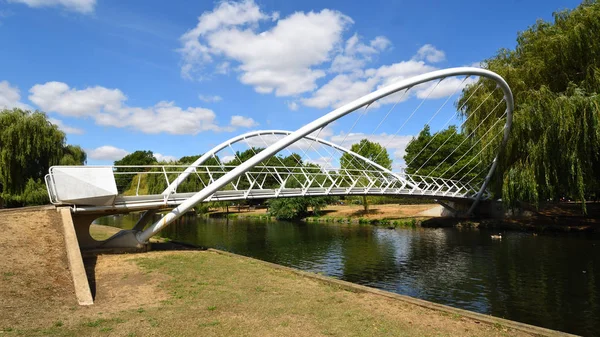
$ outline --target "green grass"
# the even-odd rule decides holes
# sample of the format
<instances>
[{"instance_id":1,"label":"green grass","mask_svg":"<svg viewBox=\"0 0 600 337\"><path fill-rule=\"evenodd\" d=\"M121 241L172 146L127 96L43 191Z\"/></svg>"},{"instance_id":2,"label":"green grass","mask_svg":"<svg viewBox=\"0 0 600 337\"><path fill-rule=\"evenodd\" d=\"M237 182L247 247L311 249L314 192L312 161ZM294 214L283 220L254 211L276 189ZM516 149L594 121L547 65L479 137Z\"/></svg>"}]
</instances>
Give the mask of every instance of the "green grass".
<instances>
[{"instance_id":1,"label":"green grass","mask_svg":"<svg viewBox=\"0 0 600 337\"><path fill-rule=\"evenodd\" d=\"M158 335L194 336L200 335L221 336L264 336L283 335L306 336L324 335L343 336L414 336L435 335L450 336L464 333L464 328L456 325L461 323L456 317L367 293L349 291L336 284L331 284L303 277L291 272L272 268L255 261L208 252L190 252L172 253L139 254L134 260L140 269L139 273L149 278L159 277L163 280L156 289L157 300L142 307L134 304L129 309L114 312L108 308L96 307L97 312L79 306L68 320L55 320L51 327L15 331L13 327L3 329L4 335L45 336L135 336ZM469 325L470 335L493 336L500 332L500 328L491 329L482 325ZM132 291L129 287L110 291Z\"/></svg>"}]
</instances>

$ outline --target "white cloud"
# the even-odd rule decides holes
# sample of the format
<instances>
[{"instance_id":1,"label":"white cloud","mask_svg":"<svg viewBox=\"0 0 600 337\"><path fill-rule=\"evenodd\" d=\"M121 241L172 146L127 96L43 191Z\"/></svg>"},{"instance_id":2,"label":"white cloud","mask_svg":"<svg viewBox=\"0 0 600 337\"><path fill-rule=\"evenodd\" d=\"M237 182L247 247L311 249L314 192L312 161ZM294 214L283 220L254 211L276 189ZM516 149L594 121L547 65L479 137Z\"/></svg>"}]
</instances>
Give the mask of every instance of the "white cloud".
<instances>
[{"instance_id":1,"label":"white cloud","mask_svg":"<svg viewBox=\"0 0 600 337\"><path fill-rule=\"evenodd\" d=\"M321 156L316 159L310 159L305 161L307 162L318 165L323 168L327 169L331 169L336 168L336 160L332 157Z\"/></svg>"},{"instance_id":2,"label":"white cloud","mask_svg":"<svg viewBox=\"0 0 600 337\"><path fill-rule=\"evenodd\" d=\"M445 60L445 54L443 51L436 49L433 45L429 44L426 44L421 47L418 51L416 56L414 57L418 60L427 60L428 62L435 63L440 62Z\"/></svg>"},{"instance_id":3,"label":"white cloud","mask_svg":"<svg viewBox=\"0 0 600 337\"><path fill-rule=\"evenodd\" d=\"M332 72L352 72L361 71L367 62L371 61L373 56L388 48L392 44L389 40L383 36L379 36L374 39L367 45L361 42L358 35L355 34L347 40L343 52L337 55L333 60L331 67Z\"/></svg>"},{"instance_id":4,"label":"white cloud","mask_svg":"<svg viewBox=\"0 0 600 337\"><path fill-rule=\"evenodd\" d=\"M225 75L223 74L228 74L230 70L230 63L228 62L223 62L217 66L215 70L215 73Z\"/></svg>"},{"instance_id":5,"label":"white cloud","mask_svg":"<svg viewBox=\"0 0 600 337\"><path fill-rule=\"evenodd\" d=\"M8 0L8 2L17 3L21 3L33 8L48 7L57 7L61 6L69 10L82 13L87 14L93 13L96 5L96 0Z\"/></svg>"},{"instance_id":6,"label":"white cloud","mask_svg":"<svg viewBox=\"0 0 600 337\"><path fill-rule=\"evenodd\" d=\"M422 61L409 60L382 66L376 69L368 69L361 74L341 74L336 76L331 80L316 91L311 97L302 99L302 103L307 106L319 108L323 108L327 107L338 108L343 105L383 87L398 81L435 70L436 68L426 64ZM396 94L377 101L378 104L383 104L396 103L402 96L402 101L409 98L400 94Z\"/></svg>"},{"instance_id":7,"label":"white cloud","mask_svg":"<svg viewBox=\"0 0 600 337\"><path fill-rule=\"evenodd\" d=\"M6 109L19 108L27 110L32 110L31 107L24 103L20 102L21 97L20 94L20 90L16 87L12 86L8 81L0 81L0 109Z\"/></svg>"},{"instance_id":8,"label":"white cloud","mask_svg":"<svg viewBox=\"0 0 600 337\"><path fill-rule=\"evenodd\" d=\"M223 162L224 164L230 162L236 158L234 155L225 155L220 158L222 164Z\"/></svg>"},{"instance_id":9,"label":"white cloud","mask_svg":"<svg viewBox=\"0 0 600 337\"><path fill-rule=\"evenodd\" d=\"M353 76L345 74L339 74L330 81L315 92L312 97L308 98L302 99L303 104L310 107L323 108L330 106L330 107L337 108L351 101L369 93L374 89L379 80L374 77L363 79L357 78Z\"/></svg>"},{"instance_id":10,"label":"white cloud","mask_svg":"<svg viewBox=\"0 0 600 337\"><path fill-rule=\"evenodd\" d=\"M461 93L463 88L468 85L475 83L478 80L474 77L463 78L453 77L443 79L438 85L438 81L429 82L419 86L416 89L416 96L421 99L437 99L442 98Z\"/></svg>"},{"instance_id":11,"label":"white cloud","mask_svg":"<svg viewBox=\"0 0 600 337\"><path fill-rule=\"evenodd\" d=\"M237 2L225 0L217 5L213 10L202 13L196 26L181 36L182 77L202 79L212 72L204 68L214 64L213 73L225 74L231 71L237 72L239 81L253 87L258 93L265 94L273 93L277 96L295 96L294 100L286 102L290 110L296 110L299 104L317 108L338 107L382 87L401 80L438 69L431 64L445 61L445 52L428 43L419 48L411 59L367 70L367 65L391 46L390 40L384 36L377 36L370 40L364 40L356 33L345 39L344 34L354 22L351 18L337 11L326 9L316 12L296 12L288 16L280 18L278 13L267 13L252 0ZM379 101L374 106L398 102L401 96L397 94ZM317 82L329 74L334 74L320 88ZM419 94L413 91L402 100ZM435 93L432 98L443 94Z\"/></svg>"},{"instance_id":12,"label":"white cloud","mask_svg":"<svg viewBox=\"0 0 600 337\"><path fill-rule=\"evenodd\" d=\"M237 115L231 117L231 121L230 122L231 126L236 127L241 127L248 128L253 127L259 125L258 123L251 118Z\"/></svg>"},{"instance_id":13,"label":"white cloud","mask_svg":"<svg viewBox=\"0 0 600 337\"><path fill-rule=\"evenodd\" d=\"M197 26L180 37L183 46L180 50L183 60L182 75L187 78L202 77L203 67L218 58L237 63L241 82L253 86L258 93L274 93L278 96L295 95L316 89L316 80L325 76L325 72L317 67L330 60L331 55L335 48L341 41L343 32L353 20L339 12L327 9L317 12L297 12L279 20L278 13L266 14L253 1L247 0L239 3L224 1L212 11L203 13L199 18ZM270 29L260 32L258 28L258 23L270 19L276 23ZM382 42L375 42L376 46L380 47Z\"/></svg>"},{"instance_id":14,"label":"white cloud","mask_svg":"<svg viewBox=\"0 0 600 337\"><path fill-rule=\"evenodd\" d=\"M210 95L199 95L199 99L205 102L210 103L214 103L222 101L222 97L221 97L217 95L212 96Z\"/></svg>"},{"instance_id":15,"label":"white cloud","mask_svg":"<svg viewBox=\"0 0 600 337\"><path fill-rule=\"evenodd\" d=\"M173 156L167 155L163 155L159 153L154 153L154 156L158 162L173 162L177 161L177 158Z\"/></svg>"},{"instance_id":16,"label":"white cloud","mask_svg":"<svg viewBox=\"0 0 600 337\"><path fill-rule=\"evenodd\" d=\"M154 134L162 132L172 134L195 134L205 131L233 131L237 125L222 127L217 125L215 113L209 109L198 107L181 108L173 102L161 101L150 107L130 107L125 104L127 97L118 89L110 89L98 86L82 89L70 88L67 84L60 82L49 82L33 86L30 90L29 99L42 109L48 112L55 112L64 116L92 118L98 125L118 127L127 127L147 133ZM246 118L239 116L235 123L240 123L240 118Z\"/></svg>"},{"instance_id":17,"label":"white cloud","mask_svg":"<svg viewBox=\"0 0 600 337\"><path fill-rule=\"evenodd\" d=\"M53 118L49 118L48 120L53 124L55 125L61 130L67 134L83 134L84 130L66 125L60 120Z\"/></svg>"},{"instance_id":18,"label":"white cloud","mask_svg":"<svg viewBox=\"0 0 600 337\"><path fill-rule=\"evenodd\" d=\"M123 149L122 149L107 145L94 149L90 149L86 150L89 158L97 160L103 160L114 161L119 160L126 156L129 152Z\"/></svg>"},{"instance_id":19,"label":"white cloud","mask_svg":"<svg viewBox=\"0 0 600 337\"><path fill-rule=\"evenodd\" d=\"M297 102L293 101L288 101L290 102L286 102L286 104L290 110L295 111L297 111L299 108L299 106Z\"/></svg>"},{"instance_id":20,"label":"white cloud","mask_svg":"<svg viewBox=\"0 0 600 337\"><path fill-rule=\"evenodd\" d=\"M29 90L30 94L29 99L45 111L53 111L65 116L76 117L80 117L93 114L102 110L115 111L120 109L127 98L119 89L109 89L97 86L79 90L70 88L66 83L58 82L46 82L48 83L35 85Z\"/></svg>"}]
</instances>

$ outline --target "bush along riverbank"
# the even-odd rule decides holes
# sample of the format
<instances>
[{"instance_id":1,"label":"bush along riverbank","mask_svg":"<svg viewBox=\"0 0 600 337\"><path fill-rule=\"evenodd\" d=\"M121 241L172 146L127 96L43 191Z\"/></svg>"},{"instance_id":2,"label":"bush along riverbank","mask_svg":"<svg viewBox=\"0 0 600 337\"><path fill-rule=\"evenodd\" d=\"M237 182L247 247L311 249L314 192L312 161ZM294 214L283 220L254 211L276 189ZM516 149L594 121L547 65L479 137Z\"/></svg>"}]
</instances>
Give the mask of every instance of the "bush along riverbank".
<instances>
[{"instance_id":1,"label":"bush along riverbank","mask_svg":"<svg viewBox=\"0 0 600 337\"><path fill-rule=\"evenodd\" d=\"M398 227L413 228L420 227L422 222L430 218L400 218L390 219L368 218L361 217L357 218L334 217L324 216L310 216L304 218L292 220L284 220L288 221L313 222L326 223L353 224L381 226L381 227L394 228ZM198 215L209 218L219 218L238 219L249 220L272 221L280 221L275 217L268 214L252 214L234 213L224 214L221 213L217 214Z\"/></svg>"},{"instance_id":2,"label":"bush along riverbank","mask_svg":"<svg viewBox=\"0 0 600 337\"><path fill-rule=\"evenodd\" d=\"M302 219L302 221L311 222L337 223L348 224L367 224L377 226L386 227L391 229L399 227L409 227L413 228L420 227L422 222L429 218L404 218L394 219L358 218L350 218L328 217L309 217Z\"/></svg>"}]
</instances>

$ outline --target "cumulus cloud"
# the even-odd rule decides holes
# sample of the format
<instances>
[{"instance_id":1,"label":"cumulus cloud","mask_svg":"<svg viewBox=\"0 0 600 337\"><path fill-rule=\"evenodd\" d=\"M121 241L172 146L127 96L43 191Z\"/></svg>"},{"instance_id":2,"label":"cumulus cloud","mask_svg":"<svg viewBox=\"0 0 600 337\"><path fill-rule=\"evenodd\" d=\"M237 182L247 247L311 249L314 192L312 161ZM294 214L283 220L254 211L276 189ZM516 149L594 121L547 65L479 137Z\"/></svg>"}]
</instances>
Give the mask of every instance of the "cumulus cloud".
<instances>
[{"instance_id":1,"label":"cumulus cloud","mask_svg":"<svg viewBox=\"0 0 600 337\"><path fill-rule=\"evenodd\" d=\"M7 81L0 81L0 109L6 109L19 108L27 110L33 110L30 106L20 101L21 98L20 91L17 87L13 86Z\"/></svg>"},{"instance_id":2,"label":"cumulus cloud","mask_svg":"<svg viewBox=\"0 0 600 337\"><path fill-rule=\"evenodd\" d=\"M474 77L462 78L454 77L444 78L441 82L437 81L426 83L415 88L416 90L416 96L421 99L435 99L447 97L461 92L466 86L477 82L477 79Z\"/></svg>"},{"instance_id":3,"label":"cumulus cloud","mask_svg":"<svg viewBox=\"0 0 600 337\"><path fill-rule=\"evenodd\" d=\"M228 163L237 158L233 155L224 155L226 156L222 156L220 159L222 163Z\"/></svg>"},{"instance_id":4,"label":"cumulus cloud","mask_svg":"<svg viewBox=\"0 0 600 337\"><path fill-rule=\"evenodd\" d=\"M436 68L421 61L410 60L382 66L376 69L368 69L361 74L340 74L336 76L316 91L311 97L302 99L303 104L310 107L323 108L327 107L338 108L360 97L370 93L377 89L381 88L398 81L435 70ZM379 104L394 103L402 97L403 100L408 99L408 96L398 95L393 95L378 101Z\"/></svg>"},{"instance_id":5,"label":"cumulus cloud","mask_svg":"<svg viewBox=\"0 0 600 337\"><path fill-rule=\"evenodd\" d=\"M415 56L416 60L425 60L432 63L442 62L446 59L444 51L439 50L430 44L426 44L420 48Z\"/></svg>"},{"instance_id":6,"label":"cumulus cloud","mask_svg":"<svg viewBox=\"0 0 600 337\"><path fill-rule=\"evenodd\" d=\"M96 160L101 160L114 161L119 160L126 156L129 152L123 149L122 149L107 145L92 149L86 150L89 158Z\"/></svg>"},{"instance_id":7,"label":"cumulus cloud","mask_svg":"<svg viewBox=\"0 0 600 337\"><path fill-rule=\"evenodd\" d=\"M337 108L353 100L369 93L374 89L378 82L378 79L373 77L364 79L359 78L346 74L341 74L336 76L331 80L320 88L310 97L301 100L304 105L311 107L321 108L330 107Z\"/></svg>"},{"instance_id":8,"label":"cumulus cloud","mask_svg":"<svg viewBox=\"0 0 600 337\"><path fill-rule=\"evenodd\" d=\"M186 78L202 77L204 67L218 59L224 59L229 70L229 62L235 62L241 83L253 86L258 93L274 93L278 96L286 96L299 94L316 89L316 80L326 75L325 71L317 67L330 59L332 52L342 39L342 33L353 20L339 12L327 9L317 12L297 12L280 19L278 13L264 13L253 0L247 0L240 2L223 1L212 11L203 13L199 18L197 26L181 36L182 76ZM275 25L266 31L259 31L257 23L271 19ZM377 47L381 47L381 42L374 42Z\"/></svg>"},{"instance_id":9,"label":"cumulus cloud","mask_svg":"<svg viewBox=\"0 0 600 337\"><path fill-rule=\"evenodd\" d=\"M297 111L299 108L299 106L297 102L293 101L289 101L285 103L291 111Z\"/></svg>"},{"instance_id":10,"label":"cumulus cloud","mask_svg":"<svg viewBox=\"0 0 600 337\"><path fill-rule=\"evenodd\" d=\"M83 134L84 130L66 125L60 120L53 118L49 118L48 120L53 124L57 126L60 130L67 134Z\"/></svg>"},{"instance_id":11,"label":"cumulus cloud","mask_svg":"<svg viewBox=\"0 0 600 337\"><path fill-rule=\"evenodd\" d=\"M412 77L439 69L430 63L439 62L445 58L445 54L431 45L425 45L418 50L414 57L408 60L365 70L360 69L364 64L360 62L349 67L350 70L337 75L322 86L308 97L301 98L300 102L309 107L322 108L338 108L354 100L384 87ZM420 99L439 99L459 93L465 86L476 82L476 77L452 77L442 80L438 85L438 80L413 87L406 93L402 91L383 98L374 103L371 107L377 107L383 104L389 104L407 100L412 97Z\"/></svg>"},{"instance_id":12,"label":"cumulus cloud","mask_svg":"<svg viewBox=\"0 0 600 337\"><path fill-rule=\"evenodd\" d=\"M200 107L191 107L183 108L178 106L173 102L161 101L151 107L131 107L126 104L127 98L123 92L118 89L111 89L99 86L82 89L70 88L66 83L58 82L46 82L48 83L34 85L30 90L29 99L43 110L57 113L64 116L87 118L92 118L98 125L118 127L128 127L149 134L163 133L176 134L195 134L205 131L233 131L237 125L233 125L222 127L217 124L216 115L212 110Z\"/></svg>"},{"instance_id":13,"label":"cumulus cloud","mask_svg":"<svg viewBox=\"0 0 600 337\"><path fill-rule=\"evenodd\" d=\"M161 153L154 153L154 156L158 162L173 162L177 161L177 158L173 156L160 154Z\"/></svg>"},{"instance_id":14,"label":"cumulus cloud","mask_svg":"<svg viewBox=\"0 0 600 337\"><path fill-rule=\"evenodd\" d=\"M259 125L259 124L252 119L252 118L236 115L235 115L231 117L230 125L234 127L241 127L248 128Z\"/></svg>"},{"instance_id":15,"label":"cumulus cloud","mask_svg":"<svg viewBox=\"0 0 600 337\"><path fill-rule=\"evenodd\" d=\"M325 156L323 156L313 159L309 159L305 161L314 164L318 165L321 167L325 169L332 169L337 168L336 165L336 161L333 157L329 156L329 157Z\"/></svg>"},{"instance_id":16,"label":"cumulus cloud","mask_svg":"<svg viewBox=\"0 0 600 337\"><path fill-rule=\"evenodd\" d=\"M334 72L352 72L361 71L367 62L371 61L373 56L383 51L389 47L391 43L388 39L382 36L378 36L366 44L360 41L360 37L355 33L352 37L347 40L343 52L337 55L333 60L331 64L331 70Z\"/></svg>"},{"instance_id":17,"label":"cumulus cloud","mask_svg":"<svg viewBox=\"0 0 600 337\"><path fill-rule=\"evenodd\" d=\"M221 97L217 95L212 96L210 95L199 95L199 99L204 102L209 103L214 103L222 101L222 97Z\"/></svg>"},{"instance_id":18,"label":"cumulus cloud","mask_svg":"<svg viewBox=\"0 0 600 337\"><path fill-rule=\"evenodd\" d=\"M237 73L239 81L253 87L256 92L263 94L273 93L277 96L294 96L294 100L285 102L290 110L296 110L299 104L319 108L335 108L391 83L437 69L433 64L444 61L446 57L445 52L430 44L422 45L411 59L374 68L368 68L369 63L373 62L379 54L390 48L391 42L386 36L377 36L371 39L365 39L355 32L349 37L343 37L354 22L351 18L338 11L327 9L316 12L297 12L281 18L277 12L270 13L263 10L252 0L236 2L227 0L220 3L211 11L206 11L199 16L197 25L180 37L182 62L181 69L182 77L190 79L201 79L212 73L225 74L231 71ZM375 105L399 102L399 94L380 101ZM431 98L439 98L443 93L436 93ZM404 99L419 95L413 92ZM325 78L325 83L318 83Z\"/></svg>"},{"instance_id":19,"label":"cumulus cloud","mask_svg":"<svg viewBox=\"0 0 600 337\"><path fill-rule=\"evenodd\" d=\"M50 7L63 7L68 10L77 12L85 14L90 14L94 12L96 4L96 0L8 0L9 3L21 3L33 8Z\"/></svg>"},{"instance_id":20,"label":"cumulus cloud","mask_svg":"<svg viewBox=\"0 0 600 337\"><path fill-rule=\"evenodd\" d=\"M58 82L48 82L44 84L36 84L29 90L30 94L29 99L44 110L56 112L62 115L72 117L81 117L87 115L91 115L99 111L104 110L115 111L120 109L127 98L119 89L109 89L97 86L79 90L70 88L66 83Z\"/></svg>"}]
</instances>

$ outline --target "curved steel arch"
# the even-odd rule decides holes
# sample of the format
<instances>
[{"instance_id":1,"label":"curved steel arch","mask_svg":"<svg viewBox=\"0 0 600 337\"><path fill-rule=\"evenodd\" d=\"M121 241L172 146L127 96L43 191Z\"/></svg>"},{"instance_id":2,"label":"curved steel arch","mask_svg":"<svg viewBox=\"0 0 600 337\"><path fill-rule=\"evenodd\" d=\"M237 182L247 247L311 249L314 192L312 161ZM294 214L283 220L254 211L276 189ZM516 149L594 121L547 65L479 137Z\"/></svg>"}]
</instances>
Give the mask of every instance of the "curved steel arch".
<instances>
[{"instance_id":1,"label":"curved steel arch","mask_svg":"<svg viewBox=\"0 0 600 337\"><path fill-rule=\"evenodd\" d=\"M287 136L293 133L292 131L280 130L260 130L258 131L252 131L232 138L216 146L205 153L193 163L183 172L163 191L162 195L167 195L175 192L180 183L195 171L193 170L220 151L229 146L248 139L265 135L285 135ZM342 152L347 153L366 162L379 169L394 176L405 184L413 188L417 188L415 185L399 175L369 159L348 149L326 140L309 135L308 135L301 138L317 142L321 144L329 146Z\"/></svg>"},{"instance_id":2,"label":"curved steel arch","mask_svg":"<svg viewBox=\"0 0 600 337\"><path fill-rule=\"evenodd\" d=\"M200 202L254 166L304 137L338 119L362 107L370 104L381 98L385 97L404 89L408 89L417 85L438 79L442 79L451 76L469 76L474 75L494 80L503 91L507 107L506 114L507 114L503 138L499 150L487 175L469 211L470 214L477 205L497 166L500 152L502 153L507 142L512 123L512 115L514 108L514 102L511 90L505 80L497 74L485 69L469 67L461 67L435 71L403 80L380 89L347 104L309 123L271 145L217 180L184 202L147 229L135 235L139 242L143 243L173 221L181 216L196 204Z\"/></svg>"}]
</instances>

